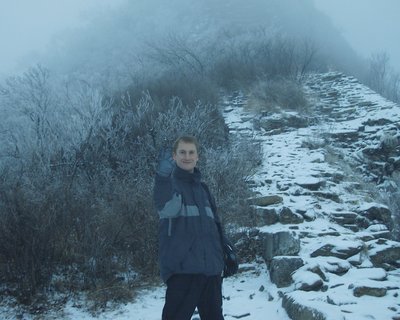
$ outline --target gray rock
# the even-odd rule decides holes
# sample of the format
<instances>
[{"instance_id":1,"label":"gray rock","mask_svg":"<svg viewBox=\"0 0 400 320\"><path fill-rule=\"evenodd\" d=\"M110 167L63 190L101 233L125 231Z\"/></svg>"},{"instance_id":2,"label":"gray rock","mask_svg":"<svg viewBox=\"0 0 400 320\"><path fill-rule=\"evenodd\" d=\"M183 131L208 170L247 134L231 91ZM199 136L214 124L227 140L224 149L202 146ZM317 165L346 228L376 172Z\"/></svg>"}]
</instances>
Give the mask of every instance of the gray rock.
<instances>
[{"instance_id":1,"label":"gray rock","mask_svg":"<svg viewBox=\"0 0 400 320\"><path fill-rule=\"evenodd\" d=\"M283 207L280 212L279 215L279 221L283 224L299 224L304 222L304 219L301 215L294 212L289 208L287 207Z\"/></svg>"},{"instance_id":2,"label":"gray rock","mask_svg":"<svg viewBox=\"0 0 400 320\"><path fill-rule=\"evenodd\" d=\"M297 290L306 291L319 291L322 287L324 283L319 273L315 272L311 270L305 270L299 269L301 270L297 270L293 275L292 278L295 283L295 287ZM321 270L315 270L317 271L321 271L321 274L324 276Z\"/></svg>"},{"instance_id":3,"label":"gray rock","mask_svg":"<svg viewBox=\"0 0 400 320\"><path fill-rule=\"evenodd\" d=\"M346 131L333 133L332 132L331 137L339 142L350 143L355 141L358 140L359 136L359 132L355 130L353 131Z\"/></svg>"},{"instance_id":4,"label":"gray rock","mask_svg":"<svg viewBox=\"0 0 400 320\"><path fill-rule=\"evenodd\" d=\"M271 281L279 288L288 286L292 284L293 280L291 274L303 265L303 260L298 257L283 256L273 257L269 268Z\"/></svg>"},{"instance_id":5,"label":"gray rock","mask_svg":"<svg viewBox=\"0 0 400 320\"><path fill-rule=\"evenodd\" d=\"M311 179L310 177L310 179L303 181L298 180L297 179L296 184L304 188L309 190L316 191L326 184L326 181L324 180L319 179L315 178Z\"/></svg>"},{"instance_id":6,"label":"gray rock","mask_svg":"<svg viewBox=\"0 0 400 320\"><path fill-rule=\"evenodd\" d=\"M393 241L385 239L378 239L367 242L369 257L372 263L376 267L381 267L387 270L392 266L398 268L400 259L400 243Z\"/></svg>"},{"instance_id":7,"label":"gray rock","mask_svg":"<svg viewBox=\"0 0 400 320\"><path fill-rule=\"evenodd\" d=\"M299 290L306 291L318 291L322 289L323 283L322 279L319 279L314 282L310 284L308 283L303 282L299 284L300 285L296 288Z\"/></svg>"},{"instance_id":8,"label":"gray rock","mask_svg":"<svg viewBox=\"0 0 400 320\"><path fill-rule=\"evenodd\" d=\"M331 200L335 202L340 203L341 201L340 196L336 193L332 192L320 191L314 191L313 194L314 195L318 197Z\"/></svg>"},{"instance_id":9,"label":"gray rock","mask_svg":"<svg viewBox=\"0 0 400 320\"><path fill-rule=\"evenodd\" d=\"M310 210L302 210L298 209L297 208L296 213L301 214L305 221L310 222L315 220L316 218L315 212L314 212Z\"/></svg>"},{"instance_id":10,"label":"gray rock","mask_svg":"<svg viewBox=\"0 0 400 320\"><path fill-rule=\"evenodd\" d=\"M260 226L268 225L272 225L278 222L279 221L279 217L277 212L276 209L272 208L271 209L267 208L257 208L256 211L256 217L257 225Z\"/></svg>"},{"instance_id":11,"label":"gray rock","mask_svg":"<svg viewBox=\"0 0 400 320\"><path fill-rule=\"evenodd\" d=\"M360 252L363 248L363 243L359 241L355 241L353 242L349 242L349 245L345 248L343 247L339 247L339 248L332 244L326 244L318 249L311 253L310 257L327 256L331 256L336 257L342 259L346 259Z\"/></svg>"},{"instance_id":12,"label":"gray rock","mask_svg":"<svg viewBox=\"0 0 400 320\"><path fill-rule=\"evenodd\" d=\"M358 214L354 212L331 212L330 214L330 218L337 223L341 225L352 224L356 223L356 220L358 216Z\"/></svg>"},{"instance_id":13,"label":"gray rock","mask_svg":"<svg viewBox=\"0 0 400 320\"><path fill-rule=\"evenodd\" d=\"M298 254L300 250L300 240L294 232L286 231L280 231L272 233L260 233L259 236L262 242L262 256L267 263L272 260L273 256L293 256Z\"/></svg>"},{"instance_id":14,"label":"gray rock","mask_svg":"<svg viewBox=\"0 0 400 320\"><path fill-rule=\"evenodd\" d=\"M374 224L376 225L372 225L367 228L366 231L370 232L372 236L376 239L382 238L387 239L392 239L392 232L389 230L388 229L386 225L380 224Z\"/></svg>"},{"instance_id":15,"label":"gray rock","mask_svg":"<svg viewBox=\"0 0 400 320\"><path fill-rule=\"evenodd\" d=\"M351 266L349 262L349 264L341 263L334 261L328 261L329 267L324 269L329 272L337 275L341 275L345 274L349 270Z\"/></svg>"},{"instance_id":16,"label":"gray rock","mask_svg":"<svg viewBox=\"0 0 400 320\"><path fill-rule=\"evenodd\" d=\"M281 203L283 202L283 198L277 195L273 195L271 196L265 196L254 198L249 200L250 204L256 205L259 206L264 207L276 204Z\"/></svg>"},{"instance_id":17,"label":"gray rock","mask_svg":"<svg viewBox=\"0 0 400 320\"><path fill-rule=\"evenodd\" d=\"M290 319L297 320L327 320L323 313L311 307L303 305L288 294L284 294L282 300L282 306L286 311Z\"/></svg>"},{"instance_id":18,"label":"gray rock","mask_svg":"<svg viewBox=\"0 0 400 320\"><path fill-rule=\"evenodd\" d=\"M356 297L360 297L365 295L377 297L382 297L386 295L387 291L387 289L382 287L361 286L360 286L356 286L353 290L353 295Z\"/></svg>"},{"instance_id":19,"label":"gray rock","mask_svg":"<svg viewBox=\"0 0 400 320\"><path fill-rule=\"evenodd\" d=\"M366 218L373 223L382 223L387 226L389 230L393 230L393 225L392 214L388 207L384 206L385 205L374 204L371 204L367 205L362 206L364 207L359 208L358 213L362 216Z\"/></svg>"}]
</instances>

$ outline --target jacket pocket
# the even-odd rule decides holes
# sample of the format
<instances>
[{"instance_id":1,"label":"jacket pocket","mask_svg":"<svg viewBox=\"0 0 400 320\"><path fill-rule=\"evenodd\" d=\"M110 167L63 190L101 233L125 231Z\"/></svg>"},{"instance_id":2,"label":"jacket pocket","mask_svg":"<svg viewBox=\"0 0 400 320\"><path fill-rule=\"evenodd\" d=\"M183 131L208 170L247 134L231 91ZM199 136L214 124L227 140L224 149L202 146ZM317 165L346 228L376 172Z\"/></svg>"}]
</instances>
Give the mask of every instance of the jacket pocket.
<instances>
[{"instance_id":1,"label":"jacket pocket","mask_svg":"<svg viewBox=\"0 0 400 320\"><path fill-rule=\"evenodd\" d=\"M194 238L190 236L186 238L179 237L173 236L175 237L166 237L160 240L160 261L164 267L166 267L176 273L181 270L181 264L186 258L188 254L192 247Z\"/></svg>"}]
</instances>

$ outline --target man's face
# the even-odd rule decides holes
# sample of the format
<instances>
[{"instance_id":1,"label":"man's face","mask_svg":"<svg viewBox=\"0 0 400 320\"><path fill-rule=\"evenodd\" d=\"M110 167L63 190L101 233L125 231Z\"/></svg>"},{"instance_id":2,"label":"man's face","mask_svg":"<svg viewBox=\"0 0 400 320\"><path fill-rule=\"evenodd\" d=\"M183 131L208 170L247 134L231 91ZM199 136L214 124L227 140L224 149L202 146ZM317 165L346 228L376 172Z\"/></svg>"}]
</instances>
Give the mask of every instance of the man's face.
<instances>
[{"instance_id":1,"label":"man's face","mask_svg":"<svg viewBox=\"0 0 400 320\"><path fill-rule=\"evenodd\" d=\"M174 159L177 165L177 166L184 170L192 173L193 172L199 158L198 157L198 152L196 148L196 145L192 143L186 143L182 141L180 141L177 148L176 153L174 151L173 155L173 159Z\"/></svg>"}]
</instances>

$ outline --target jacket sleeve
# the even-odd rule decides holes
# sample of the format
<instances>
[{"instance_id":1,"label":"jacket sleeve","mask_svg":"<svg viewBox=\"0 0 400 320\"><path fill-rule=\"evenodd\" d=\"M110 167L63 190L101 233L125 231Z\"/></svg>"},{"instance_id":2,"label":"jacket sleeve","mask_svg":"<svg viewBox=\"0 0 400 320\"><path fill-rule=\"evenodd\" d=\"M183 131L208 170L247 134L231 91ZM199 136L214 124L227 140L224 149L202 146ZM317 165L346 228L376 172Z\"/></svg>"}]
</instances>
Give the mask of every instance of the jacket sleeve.
<instances>
[{"instance_id":1,"label":"jacket sleeve","mask_svg":"<svg viewBox=\"0 0 400 320\"><path fill-rule=\"evenodd\" d=\"M160 218L170 218L178 216L180 214L182 207L182 196L174 189L171 177L163 177L157 174L156 173L153 195L154 202Z\"/></svg>"}]
</instances>

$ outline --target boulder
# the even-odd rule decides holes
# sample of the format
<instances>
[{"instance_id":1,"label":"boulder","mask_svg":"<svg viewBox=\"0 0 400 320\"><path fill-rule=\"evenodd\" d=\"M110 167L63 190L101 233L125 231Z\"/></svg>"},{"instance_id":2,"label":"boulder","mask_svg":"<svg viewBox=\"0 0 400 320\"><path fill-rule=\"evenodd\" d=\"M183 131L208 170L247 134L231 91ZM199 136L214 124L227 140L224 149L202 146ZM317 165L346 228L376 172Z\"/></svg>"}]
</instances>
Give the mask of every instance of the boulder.
<instances>
[{"instance_id":1,"label":"boulder","mask_svg":"<svg viewBox=\"0 0 400 320\"><path fill-rule=\"evenodd\" d=\"M314 211L308 210L302 210L298 209L297 208L296 213L301 214L305 221L310 222L315 220L316 219L316 215Z\"/></svg>"},{"instance_id":2,"label":"boulder","mask_svg":"<svg viewBox=\"0 0 400 320\"><path fill-rule=\"evenodd\" d=\"M367 157L370 159L377 161L377 160L381 160L382 155L382 151L380 147L381 146L372 146L374 147L369 146L362 149L362 153Z\"/></svg>"},{"instance_id":3,"label":"boulder","mask_svg":"<svg viewBox=\"0 0 400 320\"><path fill-rule=\"evenodd\" d=\"M309 190L316 191L320 189L320 188L326 184L325 180L322 180L318 178L309 177L307 178L297 178L295 182L298 185L304 188Z\"/></svg>"},{"instance_id":4,"label":"boulder","mask_svg":"<svg viewBox=\"0 0 400 320\"><path fill-rule=\"evenodd\" d=\"M335 202L340 203L341 201L340 197L337 193L333 192L325 191L313 191L313 195L314 195L321 198L331 200Z\"/></svg>"},{"instance_id":5,"label":"boulder","mask_svg":"<svg viewBox=\"0 0 400 320\"><path fill-rule=\"evenodd\" d=\"M358 216L358 214L354 212L343 212L340 211L336 212L331 212L329 216L330 216L331 219L340 225L344 226L345 225L351 224L355 224Z\"/></svg>"},{"instance_id":6,"label":"boulder","mask_svg":"<svg viewBox=\"0 0 400 320\"><path fill-rule=\"evenodd\" d=\"M298 270L294 273L292 277L295 284L295 288L298 290L307 291L318 291L322 288L323 284L323 280L321 278L318 273L321 272L322 274L321 270L317 269L316 270L314 270L318 272L313 272L310 270Z\"/></svg>"},{"instance_id":7,"label":"boulder","mask_svg":"<svg viewBox=\"0 0 400 320\"><path fill-rule=\"evenodd\" d=\"M340 142L348 144L348 143L352 143L358 140L359 138L359 132L356 130L344 130L341 132L337 132L331 133L331 138L335 140L340 143Z\"/></svg>"},{"instance_id":8,"label":"boulder","mask_svg":"<svg viewBox=\"0 0 400 320\"><path fill-rule=\"evenodd\" d=\"M399 263L400 259L400 243L393 241L385 239L378 239L367 242L368 252L370 260L375 267L381 267L387 270L392 266L394 268L398 268L400 267Z\"/></svg>"},{"instance_id":9,"label":"boulder","mask_svg":"<svg viewBox=\"0 0 400 320\"><path fill-rule=\"evenodd\" d=\"M272 195L270 196L263 196L255 198L250 199L249 202L250 204L258 206L264 207L276 204L281 203L283 202L283 198L277 195Z\"/></svg>"},{"instance_id":10,"label":"boulder","mask_svg":"<svg viewBox=\"0 0 400 320\"><path fill-rule=\"evenodd\" d=\"M262 243L262 256L267 263L271 261L273 257L278 256L293 256L298 254L300 250L300 240L294 232L288 231L279 231L277 232L270 232L266 233L260 232L259 236Z\"/></svg>"},{"instance_id":11,"label":"boulder","mask_svg":"<svg viewBox=\"0 0 400 320\"><path fill-rule=\"evenodd\" d=\"M277 212L276 209L272 208L259 208L261 207L255 209L257 225L259 226L272 225L278 222L279 221L279 217Z\"/></svg>"},{"instance_id":12,"label":"boulder","mask_svg":"<svg viewBox=\"0 0 400 320\"><path fill-rule=\"evenodd\" d=\"M321 274L322 270L325 272L332 273L338 275L342 275L348 272L351 267L352 267L349 261L340 259L335 257L318 257L315 262L321 271L321 272L317 272L315 266L312 267L311 271L312 271L320 275L323 280L326 281L326 277L324 273L323 274Z\"/></svg>"},{"instance_id":13,"label":"boulder","mask_svg":"<svg viewBox=\"0 0 400 320\"><path fill-rule=\"evenodd\" d=\"M331 256L336 257L342 259L346 259L359 253L363 248L363 241L342 241L342 243L329 244L329 243L324 245L310 254L311 257L326 256Z\"/></svg>"},{"instance_id":14,"label":"boulder","mask_svg":"<svg viewBox=\"0 0 400 320\"><path fill-rule=\"evenodd\" d=\"M292 277L292 273L303 265L303 261L300 257L286 256L278 256L273 258L270 264L269 269L271 281L279 288L284 287L291 285L293 281Z\"/></svg>"},{"instance_id":15,"label":"boulder","mask_svg":"<svg viewBox=\"0 0 400 320\"><path fill-rule=\"evenodd\" d=\"M360 215L366 218L370 221L371 221L371 224L381 223L387 226L389 230L393 230L393 225L392 214L388 207L384 205L375 203L366 204L360 207L357 211Z\"/></svg>"},{"instance_id":16,"label":"boulder","mask_svg":"<svg viewBox=\"0 0 400 320\"><path fill-rule=\"evenodd\" d=\"M326 316L318 310L310 306L304 305L291 296L289 292L289 294L284 294L282 300L282 306L286 311L290 319L297 320L311 320L309 319L318 320L327 320Z\"/></svg>"},{"instance_id":17,"label":"boulder","mask_svg":"<svg viewBox=\"0 0 400 320\"><path fill-rule=\"evenodd\" d=\"M391 239L392 239L392 234L390 230L388 229L386 225L382 224L373 224L375 225L371 225L365 230L367 231L376 239L380 238Z\"/></svg>"},{"instance_id":18,"label":"boulder","mask_svg":"<svg viewBox=\"0 0 400 320\"><path fill-rule=\"evenodd\" d=\"M383 287L362 286L361 286L356 286L353 290L353 295L356 297L360 297L365 295L377 297L382 297L386 295L387 291L387 289Z\"/></svg>"},{"instance_id":19,"label":"boulder","mask_svg":"<svg viewBox=\"0 0 400 320\"><path fill-rule=\"evenodd\" d=\"M290 208L286 207L283 207L280 212L279 215L279 221L283 224L299 224L304 222L304 220L303 216L297 213L293 212Z\"/></svg>"}]
</instances>

